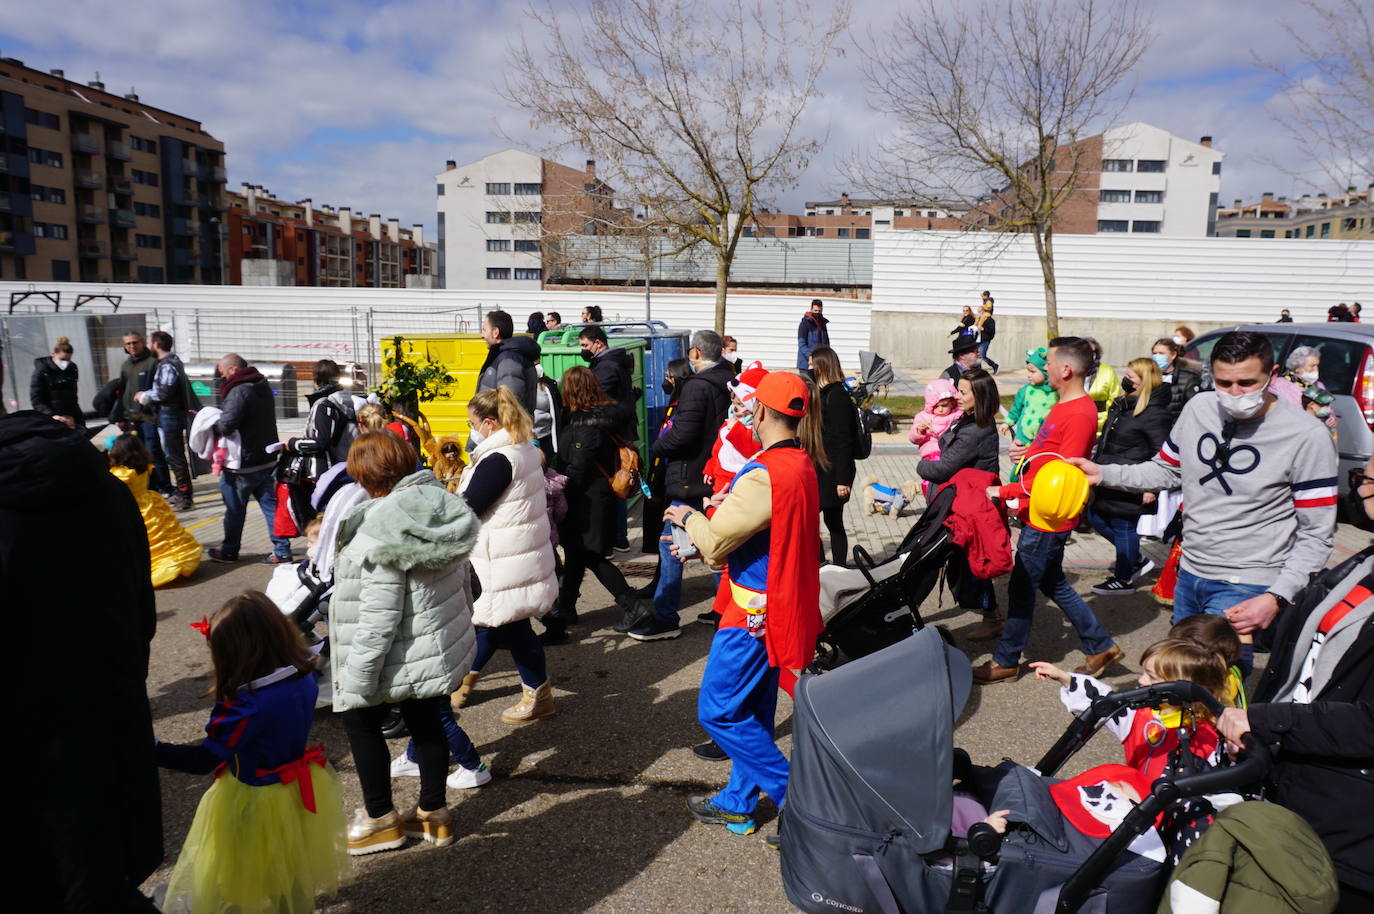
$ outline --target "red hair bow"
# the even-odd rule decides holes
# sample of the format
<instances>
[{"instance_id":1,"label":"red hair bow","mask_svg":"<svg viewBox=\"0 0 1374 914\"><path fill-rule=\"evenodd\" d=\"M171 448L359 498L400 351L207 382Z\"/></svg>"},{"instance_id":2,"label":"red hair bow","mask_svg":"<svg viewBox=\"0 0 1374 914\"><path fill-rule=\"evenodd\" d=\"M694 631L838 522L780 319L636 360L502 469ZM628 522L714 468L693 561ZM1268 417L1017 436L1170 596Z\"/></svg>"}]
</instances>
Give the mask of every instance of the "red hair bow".
<instances>
[{"instance_id":1,"label":"red hair bow","mask_svg":"<svg viewBox=\"0 0 1374 914\"><path fill-rule=\"evenodd\" d=\"M203 616L199 622L195 622L189 623L189 626L202 634L208 642L210 639L210 624L207 617Z\"/></svg>"}]
</instances>

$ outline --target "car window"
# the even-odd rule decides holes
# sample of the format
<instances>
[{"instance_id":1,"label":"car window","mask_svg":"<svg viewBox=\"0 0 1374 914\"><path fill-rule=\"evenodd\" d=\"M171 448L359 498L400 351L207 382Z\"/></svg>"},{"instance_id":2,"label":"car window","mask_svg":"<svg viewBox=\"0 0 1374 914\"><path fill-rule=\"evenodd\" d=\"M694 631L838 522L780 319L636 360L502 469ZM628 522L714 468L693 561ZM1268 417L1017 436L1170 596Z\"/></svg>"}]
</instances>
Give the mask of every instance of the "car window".
<instances>
[{"instance_id":1,"label":"car window","mask_svg":"<svg viewBox=\"0 0 1374 914\"><path fill-rule=\"evenodd\" d=\"M1352 340L1327 338L1315 335L1298 335L1293 348L1307 346L1317 349L1321 356L1319 374L1319 380L1332 393L1349 395L1353 393L1355 383L1368 347L1364 343Z\"/></svg>"}]
</instances>

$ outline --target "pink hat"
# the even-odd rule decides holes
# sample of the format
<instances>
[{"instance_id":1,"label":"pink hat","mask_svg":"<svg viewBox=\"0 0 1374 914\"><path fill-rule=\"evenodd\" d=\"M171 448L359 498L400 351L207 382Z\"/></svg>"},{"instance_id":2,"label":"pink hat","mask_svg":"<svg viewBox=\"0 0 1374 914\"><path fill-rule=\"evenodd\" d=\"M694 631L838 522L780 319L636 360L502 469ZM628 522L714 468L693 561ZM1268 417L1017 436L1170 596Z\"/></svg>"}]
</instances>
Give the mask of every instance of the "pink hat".
<instances>
[{"instance_id":1,"label":"pink hat","mask_svg":"<svg viewBox=\"0 0 1374 914\"><path fill-rule=\"evenodd\" d=\"M744 368L736 378L726 384L730 391L741 403L750 403L753 399L758 385L768 373L759 361L754 361Z\"/></svg>"},{"instance_id":2,"label":"pink hat","mask_svg":"<svg viewBox=\"0 0 1374 914\"><path fill-rule=\"evenodd\" d=\"M942 399L958 399L958 392L955 383L946 378L939 378L927 384L924 391L924 408L929 410Z\"/></svg>"}]
</instances>

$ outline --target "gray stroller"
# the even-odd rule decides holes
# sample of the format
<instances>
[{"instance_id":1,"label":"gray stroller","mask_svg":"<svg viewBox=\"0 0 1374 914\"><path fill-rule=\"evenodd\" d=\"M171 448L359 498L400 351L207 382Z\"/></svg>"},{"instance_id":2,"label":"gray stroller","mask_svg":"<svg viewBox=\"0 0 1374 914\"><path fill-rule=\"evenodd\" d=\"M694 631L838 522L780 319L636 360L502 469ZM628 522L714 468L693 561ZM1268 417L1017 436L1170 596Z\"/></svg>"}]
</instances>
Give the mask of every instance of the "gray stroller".
<instances>
[{"instance_id":1,"label":"gray stroller","mask_svg":"<svg viewBox=\"0 0 1374 914\"><path fill-rule=\"evenodd\" d=\"M1105 839L1092 838L1069 826L1049 792L1056 772L1096 731L1104 720L1121 710L1202 701L1219 714L1217 701L1194 683L1173 682L1108 694L1075 719L1034 770L1006 760L994 769L971 765L967 755L953 746L953 726L967 699L971 683L970 662L930 626L889 647L819 675L805 675L796 686L791 777L780 818L782 877L789 900L803 911L866 914L929 914L948 911L1042 914L1080 911L1141 914L1155 911L1170 873L1165 864L1127 850L1166 808L1180 799L1261 786L1271 765L1267 751L1247 736L1247 750L1236 764L1195 774L1163 776ZM951 828L956 783L988 809L1011 809L1006 835L979 821L956 839Z\"/></svg>"}]
</instances>

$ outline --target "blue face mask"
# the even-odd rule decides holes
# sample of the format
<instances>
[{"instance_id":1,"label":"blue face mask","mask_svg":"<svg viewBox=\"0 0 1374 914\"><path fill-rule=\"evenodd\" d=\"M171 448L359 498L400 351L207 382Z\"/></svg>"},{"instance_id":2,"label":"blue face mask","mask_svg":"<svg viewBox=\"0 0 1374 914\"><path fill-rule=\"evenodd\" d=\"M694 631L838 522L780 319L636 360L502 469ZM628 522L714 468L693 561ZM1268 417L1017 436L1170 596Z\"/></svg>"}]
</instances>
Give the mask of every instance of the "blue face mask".
<instances>
[{"instance_id":1,"label":"blue face mask","mask_svg":"<svg viewBox=\"0 0 1374 914\"><path fill-rule=\"evenodd\" d=\"M1164 354L1153 354L1151 357L1159 368L1161 372L1167 372L1169 365L1169 359Z\"/></svg>"}]
</instances>

